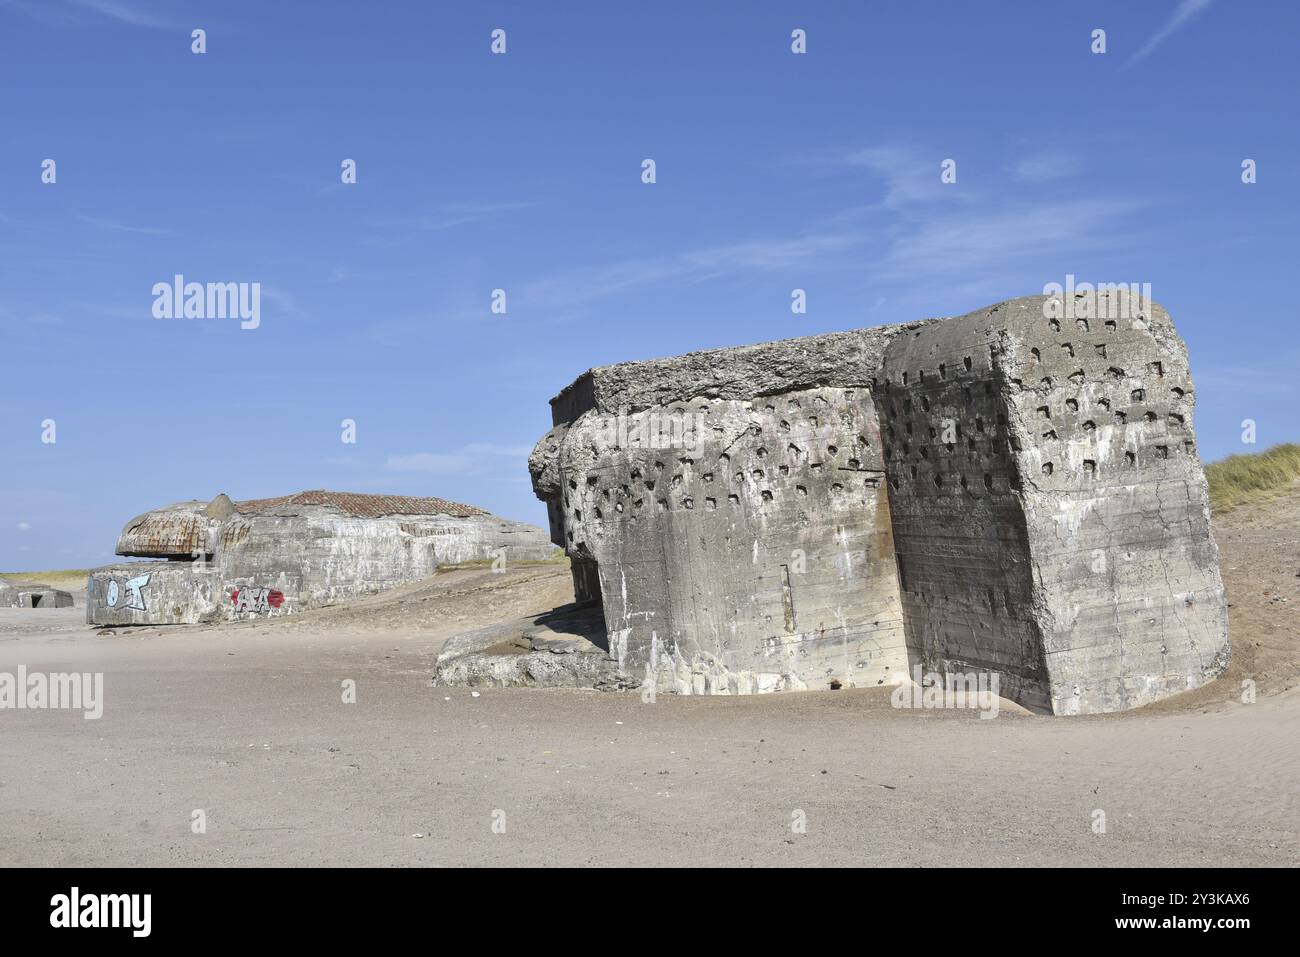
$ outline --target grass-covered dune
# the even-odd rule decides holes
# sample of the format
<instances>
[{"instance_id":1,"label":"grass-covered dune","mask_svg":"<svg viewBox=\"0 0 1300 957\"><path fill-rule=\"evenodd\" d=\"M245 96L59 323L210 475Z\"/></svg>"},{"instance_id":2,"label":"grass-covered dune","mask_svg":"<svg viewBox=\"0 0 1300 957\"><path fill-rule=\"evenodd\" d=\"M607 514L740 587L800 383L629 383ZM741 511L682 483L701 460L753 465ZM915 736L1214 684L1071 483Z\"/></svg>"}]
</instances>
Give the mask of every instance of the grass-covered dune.
<instances>
[{"instance_id":1,"label":"grass-covered dune","mask_svg":"<svg viewBox=\"0 0 1300 957\"><path fill-rule=\"evenodd\" d=\"M0 572L0 579L24 582L36 582L63 589L85 587L89 569L67 569L38 572Z\"/></svg>"},{"instance_id":2,"label":"grass-covered dune","mask_svg":"<svg viewBox=\"0 0 1300 957\"><path fill-rule=\"evenodd\" d=\"M1289 443L1274 446L1260 453L1234 455L1205 466L1209 487L1212 510L1221 512L1236 506L1267 498L1293 484L1300 476L1300 444Z\"/></svg>"}]
</instances>

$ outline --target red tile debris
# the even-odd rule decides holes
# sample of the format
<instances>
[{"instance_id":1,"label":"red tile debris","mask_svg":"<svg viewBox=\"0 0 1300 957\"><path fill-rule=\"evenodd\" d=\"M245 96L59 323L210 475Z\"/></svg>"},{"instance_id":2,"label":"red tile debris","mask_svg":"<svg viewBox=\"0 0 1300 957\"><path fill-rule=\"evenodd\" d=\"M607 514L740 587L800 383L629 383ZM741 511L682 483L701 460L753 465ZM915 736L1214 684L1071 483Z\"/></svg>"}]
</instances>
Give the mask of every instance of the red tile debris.
<instances>
[{"instance_id":1,"label":"red tile debris","mask_svg":"<svg viewBox=\"0 0 1300 957\"><path fill-rule=\"evenodd\" d=\"M236 502L235 509L242 514L256 513L283 506L304 505L331 507L355 517L373 518L390 515L419 515L436 514L457 517L467 517L489 514L482 509L433 497L414 497L311 490L287 496Z\"/></svg>"}]
</instances>

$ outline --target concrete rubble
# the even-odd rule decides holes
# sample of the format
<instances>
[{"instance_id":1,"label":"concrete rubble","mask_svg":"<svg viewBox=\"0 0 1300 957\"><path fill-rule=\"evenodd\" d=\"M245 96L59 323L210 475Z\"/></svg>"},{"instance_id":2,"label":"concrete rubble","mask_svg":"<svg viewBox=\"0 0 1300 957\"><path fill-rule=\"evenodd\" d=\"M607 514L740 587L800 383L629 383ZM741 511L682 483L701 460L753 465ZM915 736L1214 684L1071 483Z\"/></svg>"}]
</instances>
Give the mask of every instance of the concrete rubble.
<instances>
[{"instance_id":1,"label":"concrete rubble","mask_svg":"<svg viewBox=\"0 0 1300 957\"><path fill-rule=\"evenodd\" d=\"M548 506L551 537L571 558L576 596L603 618L605 654L600 682L682 694L739 694L895 684L917 673L995 675L1003 696L1039 713L1080 714L1132 708L1210 681L1229 663L1226 608L1193 426L1194 392L1184 347L1165 309L1118 288L1087 297L1027 297L952 318L844 332L591 369L551 400L554 427L540 440L529 461L535 492ZM540 654L533 646L494 656L481 635L473 653L444 652L439 681L521 683L517 659Z\"/></svg>"},{"instance_id":2,"label":"concrete rubble","mask_svg":"<svg viewBox=\"0 0 1300 957\"><path fill-rule=\"evenodd\" d=\"M117 555L155 561L121 563L92 570L87 584L87 622L96 625L181 624L278 616L422 579L442 566L472 561L542 561L556 553L541 528L496 517L481 509L435 498L310 491L277 498L235 502L220 494L210 502L186 501L148 512L126 523L117 545Z\"/></svg>"},{"instance_id":3,"label":"concrete rubble","mask_svg":"<svg viewBox=\"0 0 1300 957\"><path fill-rule=\"evenodd\" d=\"M603 615L597 607L571 605L534 617L502 623L448 639L435 663L434 686L503 687L536 686L625 690L638 684L622 674L608 652Z\"/></svg>"}]
</instances>

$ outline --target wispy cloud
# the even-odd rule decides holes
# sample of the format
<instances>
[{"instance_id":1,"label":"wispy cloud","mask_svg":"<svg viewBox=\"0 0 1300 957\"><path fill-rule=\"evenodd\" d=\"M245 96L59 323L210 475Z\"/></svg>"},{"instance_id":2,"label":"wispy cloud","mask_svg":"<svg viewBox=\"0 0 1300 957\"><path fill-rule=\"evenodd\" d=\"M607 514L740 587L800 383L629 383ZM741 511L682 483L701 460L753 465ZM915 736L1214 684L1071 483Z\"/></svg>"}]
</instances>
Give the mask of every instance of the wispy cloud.
<instances>
[{"instance_id":1,"label":"wispy cloud","mask_svg":"<svg viewBox=\"0 0 1300 957\"><path fill-rule=\"evenodd\" d=\"M1079 171L1081 164L1076 155L1061 151L1048 150L1030 154L1020 158L1008 170L1014 178L1023 182L1036 183L1047 182L1072 176Z\"/></svg>"},{"instance_id":2,"label":"wispy cloud","mask_svg":"<svg viewBox=\"0 0 1300 957\"><path fill-rule=\"evenodd\" d=\"M28 311L22 310L16 311L0 305L0 320L7 324L11 323L24 322L28 324L52 326L62 323L63 319L61 315L45 310Z\"/></svg>"},{"instance_id":3,"label":"wispy cloud","mask_svg":"<svg viewBox=\"0 0 1300 957\"><path fill-rule=\"evenodd\" d=\"M1030 187L1076 173L1080 163L1065 151L1045 150L1020 156L1004 169L1010 177L1026 186L1018 191L983 189L961 179L950 185L940 181L940 153L911 144L875 145L840 155L843 168L864 169L882 182L884 192L881 204L845 211L842 218L846 226L858 218L867 252L863 273L872 283L914 283L919 277L940 283L951 293L969 296L987 293L1004 295L1009 285L1022 281L1026 262L1044 257L1071 256L1114 246L1117 222L1148 204L1122 196L1098 196L1076 202L1037 196Z\"/></svg>"},{"instance_id":4,"label":"wispy cloud","mask_svg":"<svg viewBox=\"0 0 1300 957\"><path fill-rule=\"evenodd\" d=\"M818 262L862 243L862 236L848 230L824 230L786 237L770 237L704 247L676 255L626 259L603 265L574 270L526 284L520 298L527 305L546 307L583 305L648 284L671 281L693 283L744 272L782 269L811 262Z\"/></svg>"},{"instance_id":5,"label":"wispy cloud","mask_svg":"<svg viewBox=\"0 0 1300 957\"><path fill-rule=\"evenodd\" d=\"M1008 284L1023 281L1024 264L1032 258L1075 255L1116 246L1116 224L1149 204L1133 198L1101 196L1075 201L1035 197L1030 189L1022 189L1009 201L1006 190L981 189L965 182L945 184L940 179L942 153L912 144L883 144L855 150L817 151L786 161L787 165L811 163L838 170L864 172L877 181L881 198L831 211L792 236L771 235L702 247L677 254L628 258L563 272L523 284L516 302L540 310L576 309L644 287L671 284L679 285L791 269L852 270L873 284L913 282L918 278L939 279L951 291L965 294L1004 293ZM1030 186L1075 173L1080 163L1067 152L1046 150L1024 156L1004 168L1009 177ZM872 288L873 313L885 304L880 288ZM861 186L845 191L862 197Z\"/></svg>"},{"instance_id":6,"label":"wispy cloud","mask_svg":"<svg viewBox=\"0 0 1300 957\"><path fill-rule=\"evenodd\" d=\"M153 29L171 29L175 26L141 6L121 0L0 0L0 8L21 13L41 22L60 25L87 26L101 24L105 18L129 26Z\"/></svg>"},{"instance_id":7,"label":"wispy cloud","mask_svg":"<svg viewBox=\"0 0 1300 957\"><path fill-rule=\"evenodd\" d=\"M424 231L441 231L464 225L472 224L498 217L507 213L537 206L536 202L499 202L497 203L473 203L449 204L432 213L413 217L408 217L379 224L385 227L404 227Z\"/></svg>"},{"instance_id":8,"label":"wispy cloud","mask_svg":"<svg viewBox=\"0 0 1300 957\"><path fill-rule=\"evenodd\" d=\"M162 236L175 236L180 235L171 229L130 225L112 220L103 219L82 214L78 214L78 218L85 223L101 228L120 233Z\"/></svg>"},{"instance_id":9,"label":"wispy cloud","mask_svg":"<svg viewBox=\"0 0 1300 957\"><path fill-rule=\"evenodd\" d=\"M1124 65L1126 69L1147 56L1162 42L1210 6L1213 0L1180 0L1170 17L1165 23Z\"/></svg>"},{"instance_id":10,"label":"wispy cloud","mask_svg":"<svg viewBox=\"0 0 1300 957\"><path fill-rule=\"evenodd\" d=\"M1214 366L1197 370L1194 381L1202 391L1220 391L1236 394L1265 395L1293 395L1300 389L1295 374L1295 356L1291 356L1289 361L1271 362L1249 367L1235 366Z\"/></svg>"},{"instance_id":11,"label":"wispy cloud","mask_svg":"<svg viewBox=\"0 0 1300 957\"><path fill-rule=\"evenodd\" d=\"M128 25L160 29L168 28L168 24L150 13L120 0L69 0L74 5Z\"/></svg>"},{"instance_id":12,"label":"wispy cloud","mask_svg":"<svg viewBox=\"0 0 1300 957\"><path fill-rule=\"evenodd\" d=\"M946 157L925 155L917 148L899 145L883 145L855 151L844 157L844 163L851 167L863 167L885 182L885 192L882 204L886 209L897 210L917 204L948 200L969 201L972 197L969 190L954 188L954 184L943 184L940 179L941 162Z\"/></svg>"},{"instance_id":13,"label":"wispy cloud","mask_svg":"<svg viewBox=\"0 0 1300 957\"><path fill-rule=\"evenodd\" d=\"M1073 254L1114 245L1117 221L1145 205L1137 200L1096 198L1084 201L1051 201L991 210L983 207L967 211L943 211L934 215L916 218L900 229L880 267L880 273L891 278L909 278L925 275L955 275L990 272L996 268L1009 266L1030 255Z\"/></svg>"},{"instance_id":14,"label":"wispy cloud","mask_svg":"<svg viewBox=\"0 0 1300 957\"><path fill-rule=\"evenodd\" d=\"M282 314L294 317L303 317L307 315L306 311L301 307L294 296L278 287L271 286L264 282L261 286L261 296L277 307Z\"/></svg>"},{"instance_id":15,"label":"wispy cloud","mask_svg":"<svg viewBox=\"0 0 1300 957\"><path fill-rule=\"evenodd\" d=\"M472 443L450 452L425 452L391 456L386 461L385 468L392 471L420 472L441 475L472 475L498 470L501 459L526 459L532 448L527 446L507 446L485 443Z\"/></svg>"}]
</instances>

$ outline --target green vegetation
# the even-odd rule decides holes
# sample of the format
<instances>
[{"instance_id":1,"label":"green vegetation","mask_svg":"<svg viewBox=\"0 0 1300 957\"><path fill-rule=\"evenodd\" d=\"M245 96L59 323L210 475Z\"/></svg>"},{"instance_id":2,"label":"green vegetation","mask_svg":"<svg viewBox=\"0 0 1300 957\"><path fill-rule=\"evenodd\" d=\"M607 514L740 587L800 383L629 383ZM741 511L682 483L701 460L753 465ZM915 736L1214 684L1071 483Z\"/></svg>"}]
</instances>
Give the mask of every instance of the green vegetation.
<instances>
[{"instance_id":1,"label":"green vegetation","mask_svg":"<svg viewBox=\"0 0 1300 957\"><path fill-rule=\"evenodd\" d=\"M556 549L555 554L550 558L539 560L506 560L506 567L560 565L568 566L569 558L563 551ZM493 565L493 559L477 559L458 563L441 565L437 568L438 573L449 571L487 568Z\"/></svg>"},{"instance_id":2,"label":"green vegetation","mask_svg":"<svg viewBox=\"0 0 1300 957\"><path fill-rule=\"evenodd\" d=\"M0 579L25 582L37 582L66 590L69 585L75 588L84 587L89 569L66 569L32 572L0 572Z\"/></svg>"},{"instance_id":3,"label":"green vegetation","mask_svg":"<svg viewBox=\"0 0 1300 957\"><path fill-rule=\"evenodd\" d=\"M1300 444L1280 444L1260 453L1234 455L1207 465L1205 471L1208 478L1212 510L1219 512L1226 511L1236 506L1265 499L1295 482L1300 476Z\"/></svg>"}]
</instances>

